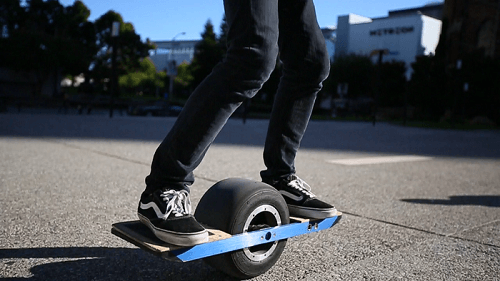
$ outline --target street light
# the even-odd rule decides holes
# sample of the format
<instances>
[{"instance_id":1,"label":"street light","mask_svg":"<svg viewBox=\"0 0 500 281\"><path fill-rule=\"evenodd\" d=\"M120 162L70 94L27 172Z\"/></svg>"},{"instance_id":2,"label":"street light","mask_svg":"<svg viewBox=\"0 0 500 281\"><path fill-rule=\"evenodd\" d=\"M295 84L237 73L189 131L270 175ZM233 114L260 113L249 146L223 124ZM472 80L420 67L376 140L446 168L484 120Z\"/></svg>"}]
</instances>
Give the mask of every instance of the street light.
<instances>
[{"instance_id":1,"label":"street light","mask_svg":"<svg viewBox=\"0 0 500 281\"><path fill-rule=\"evenodd\" d=\"M114 101L117 90L116 67L116 60L117 50L116 52L117 44L117 37L119 36L120 28L120 22L116 21L112 23L111 35L112 51L112 64L111 85L111 91L110 112L110 118L114 117L113 116L113 113Z\"/></svg>"},{"instance_id":2,"label":"street light","mask_svg":"<svg viewBox=\"0 0 500 281\"><path fill-rule=\"evenodd\" d=\"M169 53L167 67L168 71L167 72L170 78L169 89L169 96L172 96L173 92L173 89L174 79L176 75L176 67L175 60L172 59L172 54L173 52L175 39L179 36L184 35L187 33L185 32L181 32L176 35L172 38L170 51Z\"/></svg>"},{"instance_id":3,"label":"street light","mask_svg":"<svg viewBox=\"0 0 500 281\"><path fill-rule=\"evenodd\" d=\"M185 35L187 33L185 32L180 32L180 33L173 37L172 41L175 41L176 38L181 35Z\"/></svg>"}]
</instances>

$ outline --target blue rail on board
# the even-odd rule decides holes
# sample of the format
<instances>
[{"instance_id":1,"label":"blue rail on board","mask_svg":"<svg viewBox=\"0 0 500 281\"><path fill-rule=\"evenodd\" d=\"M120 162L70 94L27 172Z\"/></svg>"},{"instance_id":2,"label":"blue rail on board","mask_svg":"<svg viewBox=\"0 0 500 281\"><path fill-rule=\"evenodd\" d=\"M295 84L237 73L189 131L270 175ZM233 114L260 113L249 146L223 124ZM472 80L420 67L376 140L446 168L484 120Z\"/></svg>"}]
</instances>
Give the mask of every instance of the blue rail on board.
<instances>
[{"instance_id":1,"label":"blue rail on board","mask_svg":"<svg viewBox=\"0 0 500 281\"><path fill-rule=\"evenodd\" d=\"M191 261L211 256L225 253L262 244L268 243L289 238L300 235L319 231L330 228L339 220L340 216L336 216L318 220L313 220L302 222L296 222L276 227L263 229L256 231L248 232L234 235L229 238L212 242L197 245L168 252L168 258L175 258L183 262Z\"/></svg>"}]
</instances>

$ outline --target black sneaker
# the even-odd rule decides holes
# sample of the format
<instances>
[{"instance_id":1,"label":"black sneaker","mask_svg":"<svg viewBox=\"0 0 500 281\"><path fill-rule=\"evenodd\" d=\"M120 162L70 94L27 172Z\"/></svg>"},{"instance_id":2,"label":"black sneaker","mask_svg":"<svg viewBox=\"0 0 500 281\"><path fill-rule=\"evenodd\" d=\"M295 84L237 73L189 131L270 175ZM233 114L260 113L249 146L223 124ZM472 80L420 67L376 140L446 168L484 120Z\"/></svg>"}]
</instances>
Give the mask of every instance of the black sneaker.
<instances>
[{"instance_id":1,"label":"black sneaker","mask_svg":"<svg viewBox=\"0 0 500 281\"><path fill-rule=\"evenodd\" d=\"M148 226L159 239L168 243L181 246L191 246L208 241L208 233L206 229L197 222L195 218L191 214L191 205L188 191L162 190L158 190L149 194L145 192L142 194L138 209L138 216L141 222Z\"/></svg>"},{"instance_id":2,"label":"black sneaker","mask_svg":"<svg viewBox=\"0 0 500 281\"><path fill-rule=\"evenodd\" d=\"M317 219L321 219L334 216L337 211L334 206L320 200L310 191L310 186L293 173L291 176L274 181L268 183L277 189L283 196L288 206L290 215L291 216L303 217Z\"/></svg>"}]
</instances>

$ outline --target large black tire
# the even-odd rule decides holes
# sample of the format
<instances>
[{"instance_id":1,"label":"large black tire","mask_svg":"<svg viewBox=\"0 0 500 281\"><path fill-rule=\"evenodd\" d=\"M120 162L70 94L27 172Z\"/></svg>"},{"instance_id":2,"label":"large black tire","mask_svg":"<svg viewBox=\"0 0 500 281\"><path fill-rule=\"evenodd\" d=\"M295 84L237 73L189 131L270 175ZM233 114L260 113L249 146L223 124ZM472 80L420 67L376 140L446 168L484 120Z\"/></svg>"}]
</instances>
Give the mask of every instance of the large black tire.
<instances>
[{"instance_id":1,"label":"large black tire","mask_svg":"<svg viewBox=\"0 0 500 281\"><path fill-rule=\"evenodd\" d=\"M207 191L198 204L195 214L196 219L200 222L231 234L239 234L268 226L272 227L289 223L289 213L286 203L280 193L274 188L264 183L241 179L232 178L218 182ZM271 268L280 257L286 244L286 240L282 240L206 258L205 262L217 269L231 276L241 279L248 279L262 274Z\"/></svg>"}]
</instances>

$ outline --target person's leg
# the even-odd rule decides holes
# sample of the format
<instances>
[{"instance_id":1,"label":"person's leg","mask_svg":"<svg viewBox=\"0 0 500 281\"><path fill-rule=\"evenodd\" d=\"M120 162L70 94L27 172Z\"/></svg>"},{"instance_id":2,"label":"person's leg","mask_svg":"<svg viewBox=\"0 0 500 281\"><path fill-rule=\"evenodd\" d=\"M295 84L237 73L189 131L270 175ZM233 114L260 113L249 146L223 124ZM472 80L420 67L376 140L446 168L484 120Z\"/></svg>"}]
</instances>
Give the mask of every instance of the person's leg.
<instances>
[{"instance_id":1,"label":"person's leg","mask_svg":"<svg viewBox=\"0 0 500 281\"><path fill-rule=\"evenodd\" d=\"M328 76L330 64L324 38L317 22L313 0L288 0L279 2L279 25L280 31L279 38L280 58L283 64L283 73L275 99L264 149L264 160L267 170L260 172L263 180L283 177L295 173L294 160L311 115L317 94L322 87L322 83Z\"/></svg>"},{"instance_id":2,"label":"person's leg","mask_svg":"<svg viewBox=\"0 0 500 281\"><path fill-rule=\"evenodd\" d=\"M156 151L152 162L150 175L146 179L146 189L142 194L138 212L140 218L162 240L172 243L195 244L209 236L200 230L200 226L188 212L189 192L189 185L194 182L193 171L200 163L209 147L230 116L245 99L253 97L270 75L274 67L278 51L278 0L224 0L228 29L228 51L225 58L197 88L192 94L173 127Z\"/></svg>"},{"instance_id":3,"label":"person's leg","mask_svg":"<svg viewBox=\"0 0 500 281\"><path fill-rule=\"evenodd\" d=\"M324 38L317 23L313 0L282 0L279 4L279 22L280 33L279 37L280 57L283 64L283 73L276 96L271 117L264 150L264 160L267 170L261 172L263 181L277 188L283 196L288 206L290 215L303 217L318 218L323 218L335 215L336 209L331 205L316 198L306 183L295 175L295 157L309 121L317 94L322 87L322 83L328 76L330 64Z\"/></svg>"},{"instance_id":4,"label":"person's leg","mask_svg":"<svg viewBox=\"0 0 500 281\"><path fill-rule=\"evenodd\" d=\"M274 68L278 50L278 0L226 0L224 3L226 16L229 28L228 35L228 51L226 57L198 87L192 94L173 127L155 153L150 174L146 179L147 187L153 189L160 188L169 183L184 183L191 184L194 180L192 172L200 163L208 148L224 125L229 117L246 98L253 97L267 79Z\"/></svg>"}]
</instances>

